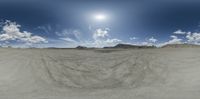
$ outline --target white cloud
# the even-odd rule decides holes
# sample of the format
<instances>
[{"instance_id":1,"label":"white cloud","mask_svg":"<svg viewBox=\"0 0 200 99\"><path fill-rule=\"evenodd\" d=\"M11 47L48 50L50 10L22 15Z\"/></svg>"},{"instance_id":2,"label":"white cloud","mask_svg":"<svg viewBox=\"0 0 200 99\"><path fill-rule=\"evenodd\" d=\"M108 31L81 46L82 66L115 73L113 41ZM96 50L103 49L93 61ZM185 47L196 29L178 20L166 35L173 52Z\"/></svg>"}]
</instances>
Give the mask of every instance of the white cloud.
<instances>
[{"instance_id":1,"label":"white cloud","mask_svg":"<svg viewBox=\"0 0 200 99\"><path fill-rule=\"evenodd\" d=\"M157 42L158 40L153 37L152 37L148 39L150 40L149 41L153 43Z\"/></svg>"},{"instance_id":2,"label":"white cloud","mask_svg":"<svg viewBox=\"0 0 200 99\"><path fill-rule=\"evenodd\" d=\"M46 39L43 38L43 37L35 35L34 37L32 34L32 33L25 31L21 32L20 29L21 26L18 24L15 23L17 22L12 22L7 20L4 24L0 35L0 41L8 42L9 41L16 41L26 43L32 44L33 43L42 43L47 42Z\"/></svg>"},{"instance_id":3,"label":"white cloud","mask_svg":"<svg viewBox=\"0 0 200 99\"><path fill-rule=\"evenodd\" d=\"M200 42L200 33L196 32L192 33L193 32L185 32L180 30L176 30L178 31L174 32L174 34L180 34L184 35L185 33L185 38L187 39L186 43L195 44L199 44ZM176 36L175 38L177 38Z\"/></svg>"},{"instance_id":4,"label":"white cloud","mask_svg":"<svg viewBox=\"0 0 200 99\"><path fill-rule=\"evenodd\" d=\"M93 34L93 39L95 41L91 44L94 45L96 47L113 46L117 44L122 42L122 40L115 38L109 38L109 33L110 29L108 28L103 29L99 28L98 30L97 28Z\"/></svg>"},{"instance_id":5,"label":"white cloud","mask_svg":"<svg viewBox=\"0 0 200 99\"><path fill-rule=\"evenodd\" d=\"M174 35L169 36L172 38L172 39L166 42L155 45L159 47L169 44L183 44L182 39L181 39Z\"/></svg>"},{"instance_id":6,"label":"white cloud","mask_svg":"<svg viewBox=\"0 0 200 99\"><path fill-rule=\"evenodd\" d=\"M57 41L62 40L59 42L61 42L67 47L75 47L83 44L84 41L82 39L82 35L80 34L82 34L79 30L75 29L65 29L60 32L56 32L56 36L57 35L59 40Z\"/></svg>"},{"instance_id":7,"label":"white cloud","mask_svg":"<svg viewBox=\"0 0 200 99\"><path fill-rule=\"evenodd\" d=\"M21 41L28 43L38 43L45 42L46 43L47 42L46 39L42 38L44 37L36 36L29 36L31 37L20 38Z\"/></svg>"},{"instance_id":8,"label":"white cloud","mask_svg":"<svg viewBox=\"0 0 200 99\"><path fill-rule=\"evenodd\" d=\"M188 38L188 43L192 43L196 44L200 43L200 33L194 33L188 32L186 36L187 40Z\"/></svg>"},{"instance_id":9,"label":"white cloud","mask_svg":"<svg viewBox=\"0 0 200 99\"><path fill-rule=\"evenodd\" d=\"M104 40L95 40L94 42L94 46L97 47L102 47L109 46L113 46L117 44L123 42L121 40L117 39L108 39Z\"/></svg>"},{"instance_id":10,"label":"white cloud","mask_svg":"<svg viewBox=\"0 0 200 99\"><path fill-rule=\"evenodd\" d=\"M181 34L182 35L187 33L181 30L178 30L173 33L175 34Z\"/></svg>"},{"instance_id":11,"label":"white cloud","mask_svg":"<svg viewBox=\"0 0 200 99\"><path fill-rule=\"evenodd\" d=\"M67 38L60 38L60 39L71 43L75 43L76 41L70 38L66 37Z\"/></svg>"},{"instance_id":12,"label":"white cloud","mask_svg":"<svg viewBox=\"0 0 200 99\"><path fill-rule=\"evenodd\" d=\"M148 46L152 46L153 44L149 42L142 42L138 45Z\"/></svg>"},{"instance_id":13,"label":"white cloud","mask_svg":"<svg viewBox=\"0 0 200 99\"><path fill-rule=\"evenodd\" d=\"M53 32L52 30L53 30L51 25L48 24L43 26L37 26L39 27L35 28L43 31L43 33L49 34Z\"/></svg>"},{"instance_id":14,"label":"white cloud","mask_svg":"<svg viewBox=\"0 0 200 99\"><path fill-rule=\"evenodd\" d=\"M181 44L185 43L194 44L200 44L200 33L198 32L193 32L195 33L189 32L185 32L180 30L176 30L178 31L174 32L174 34L181 34L185 36L186 40L187 41L182 41L184 40L177 37L178 36L172 35L170 36L172 39L164 43L160 44L160 46L166 45L169 44Z\"/></svg>"},{"instance_id":15,"label":"white cloud","mask_svg":"<svg viewBox=\"0 0 200 99\"><path fill-rule=\"evenodd\" d=\"M169 36L173 39L177 39L178 37L174 35Z\"/></svg>"},{"instance_id":16,"label":"white cloud","mask_svg":"<svg viewBox=\"0 0 200 99\"><path fill-rule=\"evenodd\" d=\"M176 36L172 35L169 37L173 38L167 42L166 42L161 45L174 44L182 44L182 39L180 39Z\"/></svg>"},{"instance_id":17,"label":"white cloud","mask_svg":"<svg viewBox=\"0 0 200 99\"><path fill-rule=\"evenodd\" d=\"M131 37L128 39L133 40L139 39L136 37Z\"/></svg>"},{"instance_id":18,"label":"white cloud","mask_svg":"<svg viewBox=\"0 0 200 99\"><path fill-rule=\"evenodd\" d=\"M122 43L122 41L118 39L107 39L105 40L99 40L91 41L87 41L80 43L80 45L90 47L100 47L98 48L109 46L114 46L120 43Z\"/></svg>"},{"instance_id":19,"label":"white cloud","mask_svg":"<svg viewBox=\"0 0 200 99\"><path fill-rule=\"evenodd\" d=\"M187 42L185 43L198 44L200 43L200 33L196 32L192 33L193 32L185 32L180 30L176 30L178 31L174 32L174 34L186 34L185 37L187 40ZM176 36L175 38L177 38Z\"/></svg>"},{"instance_id":20,"label":"white cloud","mask_svg":"<svg viewBox=\"0 0 200 99\"><path fill-rule=\"evenodd\" d=\"M103 28L105 29L100 28L98 29L97 29L93 32L92 36L92 40L86 40L78 39L78 40L75 38L81 38L80 34L83 34L77 30L67 30L67 29L63 31L60 33L57 32L56 34L58 35L60 40L64 40L66 44L66 45L70 46L68 45L74 46L78 46L78 45L90 47L100 47L109 46L113 46L117 44L123 42L119 39L115 38L109 38L109 33L110 29L108 28Z\"/></svg>"},{"instance_id":21,"label":"white cloud","mask_svg":"<svg viewBox=\"0 0 200 99\"><path fill-rule=\"evenodd\" d=\"M153 37L150 38L146 39L146 41L142 42L137 42L136 46L137 45L150 46L156 45L155 44L158 40Z\"/></svg>"},{"instance_id":22,"label":"white cloud","mask_svg":"<svg viewBox=\"0 0 200 99\"><path fill-rule=\"evenodd\" d=\"M122 41L123 40L115 39L107 39L106 42L109 43L118 43Z\"/></svg>"},{"instance_id":23,"label":"white cloud","mask_svg":"<svg viewBox=\"0 0 200 99\"><path fill-rule=\"evenodd\" d=\"M180 39L176 36L172 35L173 36L169 36L173 39L171 40L170 40L166 43L171 44L181 44L182 43L182 39Z\"/></svg>"},{"instance_id":24,"label":"white cloud","mask_svg":"<svg viewBox=\"0 0 200 99\"><path fill-rule=\"evenodd\" d=\"M104 38L108 36L108 33L109 29L108 28L104 29L99 29L101 28L97 29L96 30L93 35L93 39L95 39Z\"/></svg>"},{"instance_id":25,"label":"white cloud","mask_svg":"<svg viewBox=\"0 0 200 99\"><path fill-rule=\"evenodd\" d=\"M81 32L78 30L68 29L66 29L61 32L56 32L56 35L60 37L61 38L73 38L77 40L78 41L82 40L81 39Z\"/></svg>"}]
</instances>

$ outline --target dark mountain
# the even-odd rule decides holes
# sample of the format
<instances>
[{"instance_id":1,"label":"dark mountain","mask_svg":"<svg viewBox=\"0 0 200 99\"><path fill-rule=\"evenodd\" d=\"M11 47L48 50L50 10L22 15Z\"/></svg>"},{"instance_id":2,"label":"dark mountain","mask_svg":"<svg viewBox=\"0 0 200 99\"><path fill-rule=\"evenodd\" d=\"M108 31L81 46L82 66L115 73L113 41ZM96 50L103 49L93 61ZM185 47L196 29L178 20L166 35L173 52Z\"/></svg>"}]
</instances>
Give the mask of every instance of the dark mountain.
<instances>
[{"instance_id":1,"label":"dark mountain","mask_svg":"<svg viewBox=\"0 0 200 99\"><path fill-rule=\"evenodd\" d=\"M86 49L88 47L82 46L78 46L75 48L80 49Z\"/></svg>"},{"instance_id":2,"label":"dark mountain","mask_svg":"<svg viewBox=\"0 0 200 99\"><path fill-rule=\"evenodd\" d=\"M141 45L137 45L123 44L117 44L116 46L112 47L103 47L106 48L118 48L129 49L133 48L134 49L147 48L157 48L154 46L141 46L143 45L139 46Z\"/></svg>"},{"instance_id":3,"label":"dark mountain","mask_svg":"<svg viewBox=\"0 0 200 99\"><path fill-rule=\"evenodd\" d=\"M164 46L161 47L164 48L194 48L199 47L200 49L200 45L190 44L168 44Z\"/></svg>"}]
</instances>

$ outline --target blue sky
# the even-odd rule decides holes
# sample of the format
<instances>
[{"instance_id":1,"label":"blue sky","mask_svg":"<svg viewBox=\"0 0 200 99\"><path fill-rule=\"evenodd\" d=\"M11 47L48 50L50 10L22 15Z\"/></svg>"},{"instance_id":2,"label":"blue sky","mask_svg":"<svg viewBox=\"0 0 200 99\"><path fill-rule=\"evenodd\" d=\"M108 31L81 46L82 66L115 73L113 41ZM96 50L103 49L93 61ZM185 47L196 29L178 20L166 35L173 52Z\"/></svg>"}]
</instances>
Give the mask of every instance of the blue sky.
<instances>
[{"instance_id":1,"label":"blue sky","mask_svg":"<svg viewBox=\"0 0 200 99\"><path fill-rule=\"evenodd\" d=\"M3 46L14 46L25 47L29 46L40 47L74 47L78 45L93 47L113 46L119 43L123 43L145 45L156 45L158 46L166 44L187 43L200 44L200 34L199 30L200 22L200 2L188 0L183 1L179 0L170 0L166 1L160 0L119 0L121 1L113 0L45 0L0 0L0 17L1 23L0 44ZM103 19L98 19L97 16L103 16Z\"/></svg>"}]
</instances>

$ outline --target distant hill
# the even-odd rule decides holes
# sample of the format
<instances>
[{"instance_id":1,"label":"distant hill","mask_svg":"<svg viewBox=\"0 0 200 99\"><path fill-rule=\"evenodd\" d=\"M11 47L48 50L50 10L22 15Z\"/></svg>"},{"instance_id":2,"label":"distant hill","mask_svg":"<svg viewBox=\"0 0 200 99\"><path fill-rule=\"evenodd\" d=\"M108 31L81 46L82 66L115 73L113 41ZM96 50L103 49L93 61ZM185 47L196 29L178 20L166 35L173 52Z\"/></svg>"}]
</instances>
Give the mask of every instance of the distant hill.
<instances>
[{"instance_id":1,"label":"distant hill","mask_svg":"<svg viewBox=\"0 0 200 99\"><path fill-rule=\"evenodd\" d=\"M80 49L86 49L88 47L82 46L78 46L75 48Z\"/></svg>"},{"instance_id":2,"label":"distant hill","mask_svg":"<svg viewBox=\"0 0 200 99\"><path fill-rule=\"evenodd\" d=\"M194 48L199 47L200 49L200 45L190 44L168 44L164 46L161 47L164 48Z\"/></svg>"},{"instance_id":3,"label":"distant hill","mask_svg":"<svg viewBox=\"0 0 200 99\"><path fill-rule=\"evenodd\" d=\"M154 46L141 46L143 45L139 46L141 45L137 45L123 44L117 44L116 46L110 47L103 47L106 48L120 48L129 49L133 48L134 49L147 48L157 48Z\"/></svg>"}]
</instances>

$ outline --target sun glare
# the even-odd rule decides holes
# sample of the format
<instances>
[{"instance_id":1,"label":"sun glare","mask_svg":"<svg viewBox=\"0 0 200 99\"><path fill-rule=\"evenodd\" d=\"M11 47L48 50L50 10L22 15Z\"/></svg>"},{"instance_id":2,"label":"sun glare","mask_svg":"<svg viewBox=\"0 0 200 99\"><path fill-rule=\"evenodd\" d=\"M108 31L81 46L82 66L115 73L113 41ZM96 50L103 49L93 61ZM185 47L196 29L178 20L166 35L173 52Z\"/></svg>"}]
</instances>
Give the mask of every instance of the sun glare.
<instances>
[{"instance_id":1,"label":"sun glare","mask_svg":"<svg viewBox=\"0 0 200 99\"><path fill-rule=\"evenodd\" d=\"M106 15L102 14L97 14L94 16L95 20L102 21L106 19Z\"/></svg>"}]
</instances>

